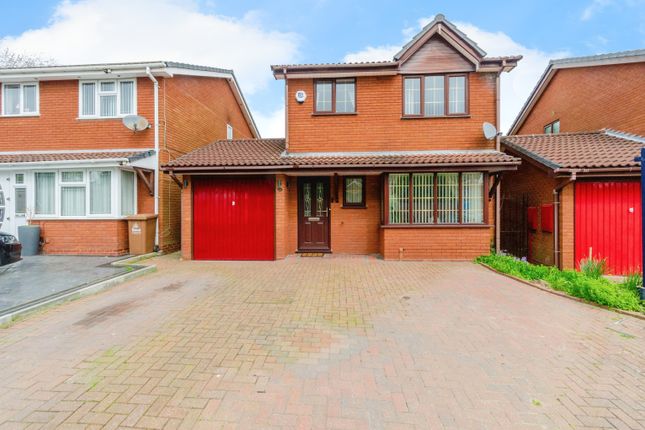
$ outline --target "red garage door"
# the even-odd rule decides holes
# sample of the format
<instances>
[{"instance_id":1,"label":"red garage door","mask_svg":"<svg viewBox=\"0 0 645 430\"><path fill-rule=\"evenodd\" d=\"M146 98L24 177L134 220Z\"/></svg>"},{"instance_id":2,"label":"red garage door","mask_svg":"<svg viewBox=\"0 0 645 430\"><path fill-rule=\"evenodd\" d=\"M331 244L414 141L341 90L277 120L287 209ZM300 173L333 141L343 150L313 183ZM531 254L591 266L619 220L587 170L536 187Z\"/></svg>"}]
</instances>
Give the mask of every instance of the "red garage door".
<instances>
[{"instance_id":1,"label":"red garage door","mask_svg":"<svg viewBox=\"0 0 645 430\"><path fill-rule=\"evenodd\" d=\"M641 209L640 182L632 181L614 182L577 182L575 190L575 253L576 267L579 268L580 260L588 258L590 250L594 258L605 258L608 264L609 272L613 274L626 274L640 270L642 253L641 244Z\"/></svg>"},{"instance_id":2,"label":"red garage door","mask_svg":"<svg viewBox=\"0 0 645 430\"><path fill-rule=\"evenodd\" d=\"M197 178L193 185L193 253L196 260L274 260L274 183L272 178Z\"/></svg>"}]
</instances>

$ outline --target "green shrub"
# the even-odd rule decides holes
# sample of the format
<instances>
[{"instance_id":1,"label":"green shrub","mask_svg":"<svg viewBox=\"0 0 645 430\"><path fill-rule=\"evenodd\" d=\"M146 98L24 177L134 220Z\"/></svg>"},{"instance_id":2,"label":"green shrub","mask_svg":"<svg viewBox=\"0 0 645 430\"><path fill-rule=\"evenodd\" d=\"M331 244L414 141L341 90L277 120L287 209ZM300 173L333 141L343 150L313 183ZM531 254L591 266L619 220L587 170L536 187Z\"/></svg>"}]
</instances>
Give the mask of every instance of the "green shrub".
<instances>
[{"instance_id":1,"label":"green shrub","mask_svg":"<svg viewBox=\"0 0 645 430\"><path fill-rule=\"evenodd\" d=\"M580 261L580 266L581 272L588 276L592 278L597 279L601 278L606 272L606 260L604 259L597 260L590 257L586 259Z\"/></svg>"},{"instance_id":2,"label":"green shrub","mask_svg":"<svg viewBox=\"0 0 645 430\"><path fill-rule=\"evenodd\" d=\"M498 271L531 281L541 280L545 281L554 289L588 301L619 309L644 312L645 310L639 298L639 288L643 282L639 274L629 275L624 283L614 283L598 275L599 265L595 264L591 271L584 273L571 270L561 271L554 267L539 265L534 265L507 255L492 254L485 256L478 257L476 261L487 265ZM603 261L602 268L603 273L606 265Z\"/></svg>"}]
</instances>

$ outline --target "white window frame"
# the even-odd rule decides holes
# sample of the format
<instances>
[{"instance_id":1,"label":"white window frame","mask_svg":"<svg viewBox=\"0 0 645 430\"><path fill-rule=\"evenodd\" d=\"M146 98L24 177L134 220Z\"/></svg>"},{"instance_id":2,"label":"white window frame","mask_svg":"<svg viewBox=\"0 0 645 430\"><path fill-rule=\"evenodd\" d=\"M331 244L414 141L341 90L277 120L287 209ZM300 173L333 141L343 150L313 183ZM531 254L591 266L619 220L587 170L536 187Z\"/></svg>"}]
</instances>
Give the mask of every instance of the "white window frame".
<instances>
[{"instance_id":1,"label":"white window frame","mask_svg":"<svg viewBox=\"0 0 645 430\"><path fill-rule=\"evenodd\" d=\"M0 108L0 116L7 117L19 117L40 116L39 104L40 100L39 94L40 94L39 86L39 82L3 82L0 97L2 101ZM9 114L5 113L5 85L20 85L20 113L14 114ZM36 112L24 112L24 86L36 86Z\"/></svg>"},{"instance_id":2,"label":"white window frame","mask_svg":"<svg viewBox=\"0 0 645 430\"><path fill-rule=\"evenodd\" d=\"M78 119L107 119L122 118L127 115L137 115L137 78L130 78L128 79L114 79L92 80L79 80L78 95ZM116 99L116 116L100 116L100 95L111 95L115 94L114 92L102 92L100 89L101 82L113 82L115 83ZM94 83L94 89L95 111L93 115L83 115L83 108L82 87L84 83ZM133 112L129 113L121 113L121 82L133 82Z\"/></svg>"},{"instance_id":3,"label":"white window frame","mask_svg":"<svg viewBox=\"0 0 645 430\"><path fill-rule=\"evenodd\" d=\"M124 218L134 215L138 215L138 175L134 169L118 169L118 191L119 195L117 196L118 202L118 212L119 217ZM133 207L134 211L132 215L123 215L122 212L123 212L121 204L122 202L121 192L122 188L122 184L123 172L127 172L125 171L133 173L134 177L134 181L133 186L134 186L133 195Z\"/></svg>"},{"instance_id":4,"label":"white window frame","mask_svg":"<svg viewBox=\"0 0 645 430\"><path fill-rule=\"evenodd\" d=\"M233 131L234 133L233 127L231 124L226 124L227 140L233 140Z\"/></svg>"},{"instance_id":5,"label":"white window frame","mask_svg":"<svg viewBox=\"0 0 645 430\"><path fill-rule=\"evenodd\" d=\"M27 188L27 209L31 207L35 208L35 173L54 173L55 180L54 203L54 214L34 214L32 219L37 220L63 219L65 220L75 219L82 220L120 220L128 218L121 214L121 170L133 171L133 169L114 167L115 166L105 167L95 166L97 167L68 167L57 169L35 169L25 174L25 185L19 185ZM90 175L92 171L111 171L111 189L110 213L104 214L90 214ZM85 215L69 216L62 216L62 188L67 186L74 187L85 186ZM83 182L62 182L62 172L83 172ZM134 180L134 214L138 214L138 178L135 171Z\"/></svg>"},{"instance_id":6,"label":"white window frame","mask_svg":"<svg viewBox=\"0 0 645 430\"><path fill-rule=\"evenodd\" d=\"M57 185L56 189L57 199L56 206L59 208L57 213L60 217L65 219L72 218L76 218L88 215L89 193L87 189L87 179L88 172L84 169L62 169L57 172ZM74 215L66 216L62 215L62 190L67 187L76 188L83 187L85 195L85 215ZM64 172L79 172L84 176L80 182L64 182L62 177Z\"/></svg>"}]
</instances>

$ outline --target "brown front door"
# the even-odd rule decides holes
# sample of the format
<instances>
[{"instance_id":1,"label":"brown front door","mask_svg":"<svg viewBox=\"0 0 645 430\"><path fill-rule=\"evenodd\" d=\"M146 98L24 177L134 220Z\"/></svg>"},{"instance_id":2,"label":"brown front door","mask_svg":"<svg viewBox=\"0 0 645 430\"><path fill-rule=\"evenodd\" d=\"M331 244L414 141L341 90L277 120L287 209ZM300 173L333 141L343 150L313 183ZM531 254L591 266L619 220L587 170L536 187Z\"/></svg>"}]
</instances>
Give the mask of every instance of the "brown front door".
<instances>
[{"instance_id":1,"label":"brown front door","mask_svg":"<svg viewBox=\"0 0 645 430\"><path fill-rule=\"evenodd\" d=\"M304 251L330 251L330 237L329 220L330 216L329 205L329 177L300 177L298 183L298 236L299 250Z\"/></svg>"}]
</instances>

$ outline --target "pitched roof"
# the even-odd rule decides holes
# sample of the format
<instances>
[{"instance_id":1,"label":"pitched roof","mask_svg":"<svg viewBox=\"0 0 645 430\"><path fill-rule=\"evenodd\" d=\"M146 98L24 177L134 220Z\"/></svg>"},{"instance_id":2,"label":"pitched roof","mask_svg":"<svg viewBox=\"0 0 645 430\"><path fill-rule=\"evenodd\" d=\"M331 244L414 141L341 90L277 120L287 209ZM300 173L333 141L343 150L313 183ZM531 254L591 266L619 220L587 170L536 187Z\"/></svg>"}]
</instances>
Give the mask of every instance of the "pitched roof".
<instances>
[{"instance_id":1,"label":"pitched roof","mask_svg":"<svg viewBox=\"0 0 645 430\"><path fill-rule=\"evenodd\" d=\"M639 170L641 165L633 159L640 155L641 148L645 146L645 137L638 136L606 129L601 131L569 133L532 135L515 135L502 138L502 144L513 152L523 157L527 157L556 172L562 171L612 169Z\"/></svg>"},{"instance_id":2,"label":"pitched roof","mask_svg":"<svg viewBox=\"0 0 645 430\"><path fill-rule=\"evenodd\" d=\"M394 57L395 60L399 60L404 55L407 50L439 24L443 24L458 35L458 36L472 48L482 57L486 57L486 52L482 49L476 43L449 21L445 17L443 14L437 14L431 22L429 23L406 44L402 48Z\"/></svg>"},{"instance_id":3,"label":"pitched roof","mask_svg":"<svg viewBox=\"0 0 645 430\"><path fill-rule=\"evenodd\" d=\"M221 170L234 169L241 170L257 168L274 169L340 168L362 168L436 165L447 166L510 165L519 165L519 159L503 153L491 150L445 151L394 151L372 152L338 152L292 153L285 152L285 139L255 139L253 140L223 140L215 142L176 159L163 166L163 170Z\"/></svg>"},{"instance_id":4,"label":"pitched roof","mask_svg":"<svg viewBox=\"0 0 645 430\"><path fill-rule=\"evenodd\" d=\"M391 60L379 61L327 63L309 64L292 64L272 65L271 69L276 79L283 79L288 72L301 75L305 74L338 73L391 74L396 73L399 67L431 37L436 34L444 39L471 62L478 64L489 71L494 70L511 71L523 56L486 57L486 53L472 40L441 14L437 14L432 21L428 24L406 44L400 50Z\"/></svg>"},{"instance_id":5,"label":"pitched roof","mask_svg":"<svg viewBox=\"0 0 645 430\"><path fill-rule=\"evenodd\" d=\"M123 151L75 151L35 152L0 152L0 164L15 163L39 163L93 161L133 161L148 157L154 154L154 150L127 150Z\"/></svg>"},{"instance_id":6,"label":"pitched roof","mask_svg":"<svg viewBox=\"0 0 645 430\"><path fill-rule=\"evenodd\" d=\"M551 60L515 119L508 132L509 135L515 134L519 129L534 106L548 86L549 83L558 70L568 68L589 67L640 62L645 62L645 49L634 50L587 56L556 59Z\"/></svg>"}]
</instances>

